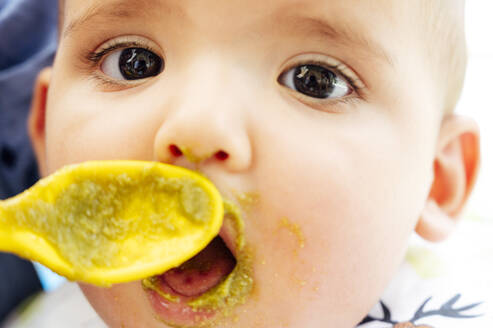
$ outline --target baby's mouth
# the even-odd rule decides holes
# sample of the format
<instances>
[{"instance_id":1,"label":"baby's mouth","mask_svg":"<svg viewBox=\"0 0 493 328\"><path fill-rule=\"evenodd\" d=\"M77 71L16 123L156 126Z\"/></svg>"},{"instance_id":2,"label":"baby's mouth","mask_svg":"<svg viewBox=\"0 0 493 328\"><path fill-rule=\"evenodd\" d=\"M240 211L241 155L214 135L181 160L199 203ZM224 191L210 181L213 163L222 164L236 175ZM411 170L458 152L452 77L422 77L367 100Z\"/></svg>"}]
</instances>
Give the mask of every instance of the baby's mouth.
<instances>
[{"instance_id":1,"label":"baby's mouth","mask_svg":"<svg viewBox=\"0 0 493 328\"><path fill-rule=\"evenodd\" d=\"M224 243L220 236L214 238L208 246L195 256L177 268L172 269L157 277L163 284L167 284L177 295L188 297L193 297L201 295L220 283L234 268L236 264L236 260Z\"/></svg>"},{"instance_id":2,"label":"baby's mouth","mask_svg":"<svg viewBox=\"0 0 493 328\"><path fill-rule=\"evenodd\" d=\"M232 204L227 204L224 222L219 235L214 238L203 250L183 264L160 275L145 279L142 284L159 319L170 325L184 327L199 327L217 318L219 314L228 315L234 306L244 303L253 286L251 263L251 255L244 249L243 232L243 223L236 208Z\"/></svg>"}]
</instances>

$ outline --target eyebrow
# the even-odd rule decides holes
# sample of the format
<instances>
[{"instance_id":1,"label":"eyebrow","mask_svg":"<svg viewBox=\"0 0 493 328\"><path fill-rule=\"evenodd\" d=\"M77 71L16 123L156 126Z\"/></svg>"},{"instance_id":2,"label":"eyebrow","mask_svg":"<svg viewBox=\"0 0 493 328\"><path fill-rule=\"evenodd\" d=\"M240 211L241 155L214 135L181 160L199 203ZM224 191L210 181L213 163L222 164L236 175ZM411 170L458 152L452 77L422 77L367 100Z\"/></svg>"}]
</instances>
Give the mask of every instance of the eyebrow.
<instances>
[{"instance_id":1,"label":"eyebrow","mask_svg":"<svg viewBox=\"0 0 493 328\"><path fill-rule=\"evenodd\" d=\"M323 39L334 40L346 46L351 47L355 46L368 52L376 58L381 60L393 67L394 65L394 59L382 45L360 31L351 28L350 26L341 24L337 25L331 24L324 19L320 18L306 17L288 17L290 24L306 34L318 33Z\"/></svg>"},{"instance_id":2,"label":"eyebrow","mask_svg":"<svg viewBox=\"0 0 493 328\"><path fill-rule=\"evenodd\" d=\"M116 1L105 1L101 4L96 3L90 6L81 14L66 25L65 26L62 31L62 37L65 38L85 26L90 22L97 19L112 20L118 21L119 20L145 16L156 16L164 11L177 10L175 7L170 7L162 1L156 0L135 1L133 0L118 0Z\"/></svg>"},{"instance_id":3,"label":"eyebrow","mask_svg":"<svg viewBox=\"0 0 493 328\"><path fill-rule=\"evenodd\" d=\"M334 40L346 46L351 47L355 46L368 52L376 58L379 59L393 67L394 63L392 56L387 52L383 46L360 31L353 29L348 24L331 24L325 19L317 17L291 15L286 17L281 11L274 15L268 20L285 21L287 26L293 26L306 35L315 33L320 35L323 39L330 40ZM106 1L102 4L93 4L82 14L69 23L62 31L62 37L64 38L96 19L115 20L127 19L138 16L148 16L162 14L163 10L169 12L174 11L185 17L181 8L176 6L171 7L169 1L151 0L140 1L130 0L117 0L113 1Z\"/></svg>"}]
</instances>

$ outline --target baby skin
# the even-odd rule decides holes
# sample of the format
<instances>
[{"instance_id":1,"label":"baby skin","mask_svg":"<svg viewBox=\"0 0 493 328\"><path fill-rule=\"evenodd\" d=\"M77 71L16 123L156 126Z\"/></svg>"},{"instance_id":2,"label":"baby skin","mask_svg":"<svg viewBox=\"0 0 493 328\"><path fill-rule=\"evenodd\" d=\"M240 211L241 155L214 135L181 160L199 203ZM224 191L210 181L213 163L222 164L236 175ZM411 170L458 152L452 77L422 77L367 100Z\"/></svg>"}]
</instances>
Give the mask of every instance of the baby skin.
<instances>
[{"instance_id":1,"label":"baby skin","mask_svg":"<svg viewBox=\"0 0 493 328\"><path fill-rule=\"evenodd\" d=\"M414 231L427 240L438 241L448 237L474 185L479 161L479 133L473 120L452 114L461 89L465 64L462 1L360 0L201 0L66 0L61 3L59 49L53 66L40 73L28 126L42 175L47 175L68 164L94 160L132 159L162 162L197 170L210 179L238 212L225 220L221 232L207 248L181 267L149 279L105 288L80 285L93 307L110 327L138 328L191 327L327 327L352 328L360 322L376 302L403 260L408 239ZM197 309L188 303L209 293L229 279L234 287L248 285L241 297L235 297L236 288L224 289L223 299L233 305ZM244 279L231 279L239 271Z\"/></svg>"}]
</instances>

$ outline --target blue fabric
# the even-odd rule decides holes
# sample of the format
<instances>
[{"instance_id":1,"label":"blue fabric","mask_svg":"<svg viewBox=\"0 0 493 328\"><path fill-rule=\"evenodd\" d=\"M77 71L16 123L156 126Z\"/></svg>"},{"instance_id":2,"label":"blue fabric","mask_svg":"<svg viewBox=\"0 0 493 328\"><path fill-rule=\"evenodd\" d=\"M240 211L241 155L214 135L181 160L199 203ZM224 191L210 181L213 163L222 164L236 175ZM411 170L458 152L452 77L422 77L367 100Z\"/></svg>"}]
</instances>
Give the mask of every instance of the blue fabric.
<instances>
[{"instance_id":1,"label":"blue fabric","mask_svg":"<svg viewBox=\"0 0 493 328\"><path fill-rule=\"evenodd\" d=\"M27 297L41 290L41 286L31 263L27 261L19 260L19 258L13 255L9 254L0 253L0 275L1 279L0 284L0 327L4 318Z\"/></svg>"},{"instance_id":2,"label":"blue fabric","mask_svg":"<svg viewBox=\"0 0 493 328\"><path fill-rule=\"evenodd\" d=\"M7 198L20 192L34 183L37 179L37 170L27 133L26 120L30 104L34 81L38 73L42 68L51 65L56 48L57 38L57 0L0 0L0 199Z\"/></svg>"},{"instance_id":3,"label":"blue fabric","mask_svg":"<svg viewBox=\"0 0 493 328\"><path fill-rule=\"evenodd\" d=\"M34 81L38 73L42 68L50 65L54 56L57 40L57 0L0 0L0 199L8 198L31 186L38 178L37 169L27 132L26 120L30 105ZM30 262L22 260L14 256L0 253L0 320L0 324L6 314L27 297L40 290L41 286L33 266Z\"/></svg>"}]
</instances>

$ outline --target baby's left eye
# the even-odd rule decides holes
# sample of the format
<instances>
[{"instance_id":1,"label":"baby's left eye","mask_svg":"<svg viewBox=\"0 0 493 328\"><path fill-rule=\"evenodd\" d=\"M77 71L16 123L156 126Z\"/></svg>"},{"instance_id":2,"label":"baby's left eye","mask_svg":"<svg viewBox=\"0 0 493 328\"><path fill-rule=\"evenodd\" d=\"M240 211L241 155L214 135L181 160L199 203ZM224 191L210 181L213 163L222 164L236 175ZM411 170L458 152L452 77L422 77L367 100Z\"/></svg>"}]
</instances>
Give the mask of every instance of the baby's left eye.
<instances>
[{"instance_id":1,"label":"baby's left eye","mask_svg":"<svg viewBox=\"0 0 493 328\"><path fill-rule=\"evenodd\" d=\"M107 56L102 62L101 67L102 72L114 79L121 80L134 80L143 79L158 75L162 71L164 64L162 59L157 55L150 51L143 48L126 48L114 52Z\"/></svg>"},{"instance_id":2,"label":"baby's left eye","mask_svg":"<svg viewBox=\"0 0 493 328\"><path fill-rule=\"evenodd\" d=\"M340 98L349 95L354 91L350 84L343 77L329 69L319 65L311 64L307 64L297 66L281 74L278 80L282 85L301 93L307 96L320 99L335 98Z\"/></svg>"}]
</instances>

